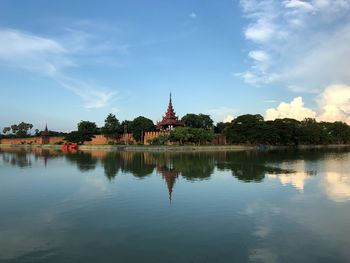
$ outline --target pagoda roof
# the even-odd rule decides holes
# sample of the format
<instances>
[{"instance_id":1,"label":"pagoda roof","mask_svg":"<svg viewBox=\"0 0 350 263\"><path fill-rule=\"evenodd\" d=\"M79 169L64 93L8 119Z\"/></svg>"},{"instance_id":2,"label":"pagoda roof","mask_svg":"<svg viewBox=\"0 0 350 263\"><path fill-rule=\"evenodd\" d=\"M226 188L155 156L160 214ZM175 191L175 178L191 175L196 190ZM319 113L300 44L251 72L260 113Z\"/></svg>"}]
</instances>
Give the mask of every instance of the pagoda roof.
<instances>
[{"instance_id":1,"label":"pagoda roof","mask_svg":"<svg viewBox=\"0 0 350 263\"><path fill-rule=\"evenodd\" d=\"M162 119L162 121L158 122L157 125L158 129L164 128L164 126L184 126L183 122L180 120L177 117L172 104L172 96L170 92L170 97L168 107L166 112Z\"/></svg>"}]
</instances>

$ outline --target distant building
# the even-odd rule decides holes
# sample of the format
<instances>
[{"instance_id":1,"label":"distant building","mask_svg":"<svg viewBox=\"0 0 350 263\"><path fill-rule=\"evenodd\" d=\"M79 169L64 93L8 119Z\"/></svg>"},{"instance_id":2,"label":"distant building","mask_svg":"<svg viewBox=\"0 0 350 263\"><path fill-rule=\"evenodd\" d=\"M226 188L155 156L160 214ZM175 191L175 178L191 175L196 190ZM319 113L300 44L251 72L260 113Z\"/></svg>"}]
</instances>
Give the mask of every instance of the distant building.
<instances>
[{"instance_id":1,"label":"distant building","mask_svg":"<svg viewBox=\"0 0 350 263\"><path fill-rule=\"evenodd\" d=\"M184 126L184 123L180 120L178 118L175 113L172 103L172 96L170 92L170 97L167 111L163 117L162 121L158 122L157 123L157 130L165 131L166 130L171 130L176 127L180 126Z\"/></svg>"},{"instance_id":2,"label":"distant building","mask_svg":"<svg viewBox=\"0 0 350 263\"><path fill-rule=\"evenodd\" d=\"M49 136L49 132L47 127L47 123L44 131L43 131L41 135L42 139L42 144L49 144L50 139Z\"/></svg>"}]
</instances>

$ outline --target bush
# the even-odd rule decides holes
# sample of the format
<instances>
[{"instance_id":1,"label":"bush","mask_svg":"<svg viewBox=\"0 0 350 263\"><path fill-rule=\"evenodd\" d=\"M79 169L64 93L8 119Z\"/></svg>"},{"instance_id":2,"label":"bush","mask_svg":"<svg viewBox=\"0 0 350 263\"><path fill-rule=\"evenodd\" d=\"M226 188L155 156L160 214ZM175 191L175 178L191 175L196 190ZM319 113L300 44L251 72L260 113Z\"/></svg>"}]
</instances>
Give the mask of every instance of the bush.
<instances>
[{"instance_id":1,"label":"bush","mask_svg":"<svg viewBox=\"0 0 350 263\"><path fill-rule=\"evenodd\" d=\"M167 142L169 141L169 136L165 135L159 135L159 136L150 140L149 141L150 144L153 145L163 145Z\"/></svg>"}]
</instances>

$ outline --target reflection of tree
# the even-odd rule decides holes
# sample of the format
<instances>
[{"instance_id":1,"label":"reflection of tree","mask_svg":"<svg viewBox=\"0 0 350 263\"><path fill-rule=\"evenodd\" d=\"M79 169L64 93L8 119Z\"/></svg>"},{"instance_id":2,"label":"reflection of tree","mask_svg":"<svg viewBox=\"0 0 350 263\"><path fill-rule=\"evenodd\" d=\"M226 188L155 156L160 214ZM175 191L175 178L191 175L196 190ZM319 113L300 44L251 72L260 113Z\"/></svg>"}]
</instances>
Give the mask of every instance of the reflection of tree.
<instances>
[{"instance_id":1,"label":"reflection of tree","mask_svg":"<svg viewBox=\"0 0 350 263\"><path fill-rule=\"evenodd\" d=\"M67 153L65 156L66 160L71 163L77 164L78 169L83 172L84 172L95 169L97 164L98 160L97 158L92 157L91 153L81 152L83 151L79 151L75 153Z\"/></svg>"},{"instance_id":2,"label":"reflection of tree","mask_svg":"<svg viewBox=\"0 0 350 263\"><path fill-rule=\"evenodd\" d=\"M16 166L21 167L19 168L29 167L33 164L32 163L30 156L24 151L21 151L14 154L11 154L9 160L10 164Z\"/></svg>"},{"instance_id":3,"label":"reflection of tree","mask_svg":"<svg viewBox=\"0 0 350 263\"><path fill-rule=\"evenodd\" d=\"M152 154L148 154L148 159L157 164L157 172L161 174L167 185L168 190L169 194L169 199L171 203L173 189L177 179L180 175L188 180L194 180L199 179L201 180L209 178L212 173L213 173L215 165L215 161L214 154L196 153L160 153L156 154L154 153Z\"/></svg>"},{"instance_id":4,"label":"reflection of tree","mask_svg":"<svg viewBox=\"0 0 350 263\"><path fill-rule=\"evenodd\" d=\"M145 157L145 153L132 153L126 152L122 154L121 155L122 160L123 159L121 163L121 168L122 172L127 173L131 173L135 176L141 178L147 176L149 176L154 171L155 165L154 163L149 163Z\"/></svg>"},{"instance_id":5,"label":"reflection of tree","mask_svg":"<svg viewBox=\"0 0 350 263\"><path fill-rule=\"evenodd\" d=\"M241 152L233 152L227 153L226 157L223 161L219 161L217 164L218 169L223 170L231 170L233 175L238 179L247 182L261 182L265 177L265 173L274 174L288 174L294 171L286 170L274 167L268 165L268 162L274 160L270 158L269 153L259 153L251 151L247 152Z\"/></svg>"},{"instance_id":6,"label":"reflection of tree","mask_svg":"<svg viewBox=\"0 0 350 263\"><path fill-rule=\"evenodd\" d=\"M170 168L181 175L183 177L189 180L193 180L200 179L200 180L209 178L213 172L215 167L215 153L169 153L165 154L161 153L159 154L152 154L152 156L157 165Z\"/></svg>"},{"instance_id":7,"label":"reflection of tree","mask_svg":"<svg viewBox=\"0 0 350 263\"><path fill-rule=\"evenodd\" d=\"M122 159L119 152L108 152L101 160L103 165L105 174L108 179L111 180L116 176L121 167Z\"/></svg>"},{"instance_id":8,"label":"reflection of tree","mask_svg":"<svg viewBox=\"0 0 350 263\"><path fill-rule=\"evenodd\" d=\"M4 163L8 163L12 165L17 166L22 168L29 167L32 165L32 161L34 160L35 162L41 159L43 159L45 166L49 160L53 158L57 158L58 156L63 155L58 152L51 149L33 148L28 148L10 147L12 148L0 149L0 155Z\"/></svg>"}]
</instances>

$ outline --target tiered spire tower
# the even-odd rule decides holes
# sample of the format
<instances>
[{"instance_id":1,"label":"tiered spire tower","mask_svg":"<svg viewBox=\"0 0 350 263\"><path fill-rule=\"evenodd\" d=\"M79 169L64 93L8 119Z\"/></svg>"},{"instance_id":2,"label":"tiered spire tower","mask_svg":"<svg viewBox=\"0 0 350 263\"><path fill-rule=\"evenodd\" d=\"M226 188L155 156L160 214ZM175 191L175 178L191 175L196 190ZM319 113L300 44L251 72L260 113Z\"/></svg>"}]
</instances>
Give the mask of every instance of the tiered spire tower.
<instances>
[{"instance_id":1,"label":"tiered spire tower","mask_svg":"<svg viewBox=\"0 0 350 263\"><path fill-rule=\"evenodd\" d=\"M162 121L158 122L157 125L157 129L162 130L170 130L178 126L184 126L183 122L180 120L177 117L172 104L172 94L170 93L169 103L168 106L167 111L163 117Z\"/></svg>"}]
</instances>

